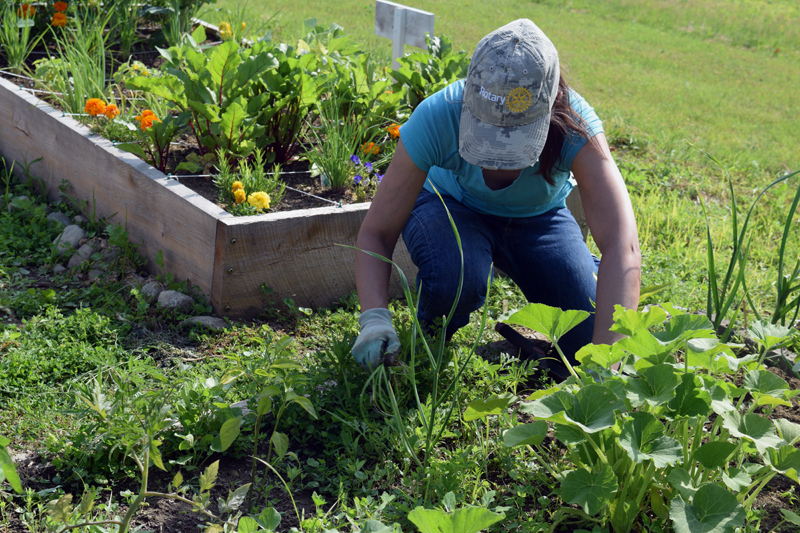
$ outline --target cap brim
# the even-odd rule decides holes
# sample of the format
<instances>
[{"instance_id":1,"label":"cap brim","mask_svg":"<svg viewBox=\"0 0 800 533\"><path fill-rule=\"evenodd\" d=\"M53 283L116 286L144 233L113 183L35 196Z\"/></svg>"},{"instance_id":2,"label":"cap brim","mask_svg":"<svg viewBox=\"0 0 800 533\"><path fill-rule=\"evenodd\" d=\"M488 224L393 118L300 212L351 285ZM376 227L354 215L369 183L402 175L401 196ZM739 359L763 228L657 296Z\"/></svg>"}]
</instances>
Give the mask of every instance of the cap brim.
<instances>
[{"instance_id":1,"label":"cap brim","mask_svg":"<svg viewBox=\"0 0 800 533\"><path fill-rule=\"evenodd\" d=\"M459 137L459 152L462 158L473 165L485 168L510 169L520 169L532 166L537 162L542 151L548 134L550 119L550 113L527 125L501 127L489 124L477 119L464 104L462 110Z\"/></svg>"}]
</instances>

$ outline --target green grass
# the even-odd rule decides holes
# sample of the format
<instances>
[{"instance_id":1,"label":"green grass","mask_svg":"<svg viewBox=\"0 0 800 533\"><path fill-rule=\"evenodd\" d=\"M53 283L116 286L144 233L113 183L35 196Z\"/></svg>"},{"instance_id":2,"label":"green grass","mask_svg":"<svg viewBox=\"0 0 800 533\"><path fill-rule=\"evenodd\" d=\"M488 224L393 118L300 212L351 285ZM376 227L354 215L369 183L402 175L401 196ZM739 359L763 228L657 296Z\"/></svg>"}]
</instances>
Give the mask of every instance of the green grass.
<instances>
[{"instance_id":1,"label":"green grass","mask_svg":"<svg viewBox=\"0 0 800 533\"><path fill-rule=\"evenodd\" d=\"M752 186L766 182L766 176L800 168L800 153L796 148L796 125L800 104L795 96L800 82L800 71L796 67L800 54L800 31L797 24L800 8L793 0L767 2L743 1L717 1L656 2L644 0L576 1L565 3L553 0L488 2L476 0L421 0L405 4L436 14L436 32L452 38L455 47L471 51L483 35L516 18L528 17L541 27L558 48L575 86L595 108L609 131L622 128L650 138L659 153L703 163L703 157L684 142L689 141L715 155ZM373 53L389 56L391 41L374 36L374 3L361 0L341 0L333 11L328 1L311 0L303 2L283 3L270 27L278 38L290 42L297 37L305 19L316 18L323 26L335 22ZM254 27L277 13L273 3L250 1L247 12ZM215 9L233 9L237 2L220 0ZM713 183L717 174L704 178Z\"/></svg>"}]
</instances>

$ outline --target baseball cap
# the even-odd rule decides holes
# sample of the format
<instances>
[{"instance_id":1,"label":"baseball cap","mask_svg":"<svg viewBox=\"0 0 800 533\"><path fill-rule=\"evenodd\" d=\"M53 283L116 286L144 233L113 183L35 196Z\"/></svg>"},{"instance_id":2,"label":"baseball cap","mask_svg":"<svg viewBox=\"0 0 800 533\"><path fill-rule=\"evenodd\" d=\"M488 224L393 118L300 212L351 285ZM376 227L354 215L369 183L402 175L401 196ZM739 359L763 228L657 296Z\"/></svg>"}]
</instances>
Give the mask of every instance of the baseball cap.
<instances>
[{"instance_id":1,"label":"baseball cap","mask_svg":"<svg viewBox=\"0 0 800 533\"><path fill-rule=\"evenodd\" d=\"M459 153L466 162L485 168L500 169L519 169L531 166L538 161L547 137L552 107L557 95L560 73L558 55L554 45L534 23L526 19L519 19L492 32L480 41L471 60L465 85L459 137Z\"/></svg>"}]
</instances>

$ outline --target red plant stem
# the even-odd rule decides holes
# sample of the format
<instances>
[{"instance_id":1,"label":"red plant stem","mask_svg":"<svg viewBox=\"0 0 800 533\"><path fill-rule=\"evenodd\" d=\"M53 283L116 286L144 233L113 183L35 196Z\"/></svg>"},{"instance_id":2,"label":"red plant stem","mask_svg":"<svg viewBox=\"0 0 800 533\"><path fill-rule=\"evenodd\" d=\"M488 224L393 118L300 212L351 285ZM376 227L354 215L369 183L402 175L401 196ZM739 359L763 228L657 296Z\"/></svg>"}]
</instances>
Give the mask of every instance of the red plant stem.
<instances>
[{"instance_id":1,"label":"red plant stem","mask_svg":"<svg viewBox=\"0 0 800 533\"><path fill-rule=\"evenodd\" d=\"M190 120L190 126L192 130L198 144L198 149L199 147L201 157L205 155L205 152L202 145L200 141L200 139L194 124L196 119L193 111L192 116L192 120Z\"/></svg>"}]
</instances>

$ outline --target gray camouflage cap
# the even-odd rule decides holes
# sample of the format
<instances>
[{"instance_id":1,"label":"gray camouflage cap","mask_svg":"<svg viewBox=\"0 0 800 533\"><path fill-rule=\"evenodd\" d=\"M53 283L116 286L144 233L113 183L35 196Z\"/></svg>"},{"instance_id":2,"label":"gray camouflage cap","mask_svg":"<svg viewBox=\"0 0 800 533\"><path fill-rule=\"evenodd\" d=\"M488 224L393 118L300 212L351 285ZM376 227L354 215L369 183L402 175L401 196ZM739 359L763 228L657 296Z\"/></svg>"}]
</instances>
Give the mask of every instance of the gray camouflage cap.
<instances>
[{"instance_id":1,"label":"gray camouflage cap","mask_svg":"<svg viewBox=\"0 0 800 533\"><path fill-rule=\"evenodd\" d=\"M495 30L480 41L471 60L465 84L459 139L459 153L467 162L484 168L519 169L531 166L537 162L544 146L549 128L551 110L557 95L560 72L557 52L553 44L535 24L526 19L520 19Z\"/></svg>"}]
</instances>

